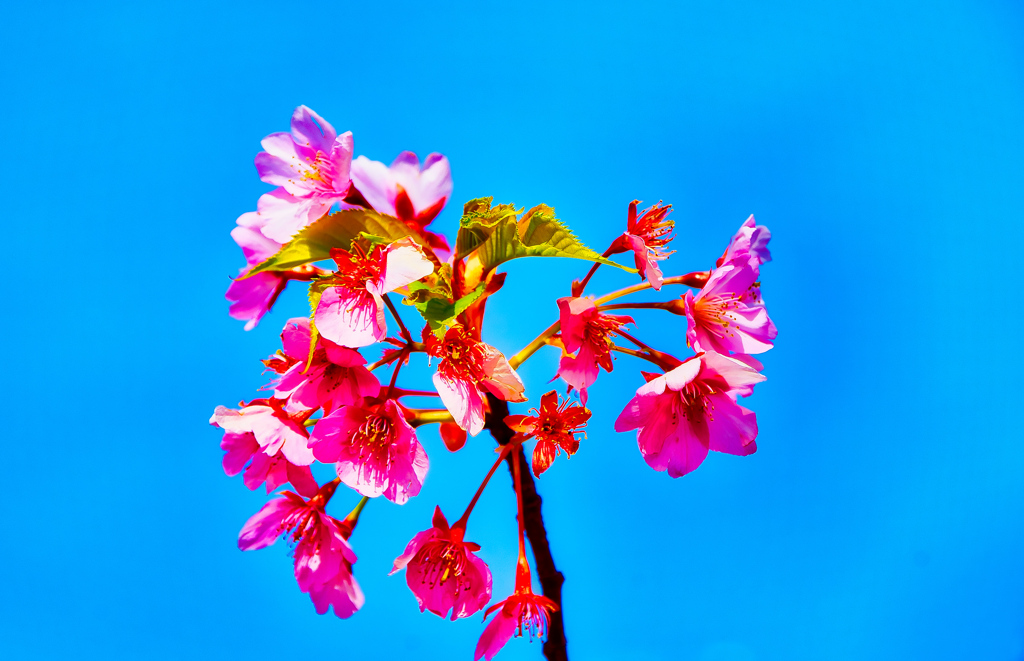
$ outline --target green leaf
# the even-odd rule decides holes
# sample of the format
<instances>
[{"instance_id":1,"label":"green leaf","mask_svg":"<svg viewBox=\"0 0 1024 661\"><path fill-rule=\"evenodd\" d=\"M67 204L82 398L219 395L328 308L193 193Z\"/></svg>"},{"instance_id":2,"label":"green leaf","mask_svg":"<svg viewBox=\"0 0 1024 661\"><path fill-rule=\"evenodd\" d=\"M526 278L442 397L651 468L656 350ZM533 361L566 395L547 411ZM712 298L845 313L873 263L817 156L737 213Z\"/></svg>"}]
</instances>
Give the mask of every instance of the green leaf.
<instances>
[{"instance_id":1,"label":"green leaf","mask_svg":"<svg viewBox=\"0 0 1024 661\"><path fill-rule=\"evenodd\" d=\"M308 298L310 305L310 313L309 317L310 327L310 345L306 363L303 372L308 369L312 361L319 335L318 331L315 324L315 313L321 298L323 292L326 287L322 281L314 280L310 284Z\"/></svg>"},{"instance_id":2,"label":"green leaf","mask_svg":"<svg viewBox=\"0 0 1024 661\"><path fill-rule=\"evenodd\" d=\"M491 206L492 197L472 200L465 205L464 212L456 242L456 259L475 253L485 269L489 270L511 259L533 256L574 258L610 265L635 274L635 269L621 265L600 255L580 242L566 225L556 218L553 209L545 205L539 205L529 210L517 221L518 212L513 205Z\"/></svg>"},{"instance_id":3,"label":"green leaf","mask_svg":"<svg viewBox=\"0 0 1024 661\"><path fill-rule=\"evenodd\" d=\"M413 283L409 285L410 293L402 302L416 307L431 329L438 337L442 336L446 329L456 323L456 317L482 296L486 289L486 283L482 283L475 289L456 301L452 300L451 281L451 266L445 264L436 272L423 281Z\"/></svg>"},{"instance_id":4,"label":"green leaf","mask_svg":"<svg viewBox=\"0 0 1024 661\"><path fill-rule=\"evenodd\" d=\"M282 271L329 258L331 248L349 249L354 238L364 238L373 243L389 243L413 233L405 223L395 218L377 213L370 210L357 209L342 211L324 216L302 230L274 255L256 266L245 277L267 271Z\"/></svg>"}]
</instances>

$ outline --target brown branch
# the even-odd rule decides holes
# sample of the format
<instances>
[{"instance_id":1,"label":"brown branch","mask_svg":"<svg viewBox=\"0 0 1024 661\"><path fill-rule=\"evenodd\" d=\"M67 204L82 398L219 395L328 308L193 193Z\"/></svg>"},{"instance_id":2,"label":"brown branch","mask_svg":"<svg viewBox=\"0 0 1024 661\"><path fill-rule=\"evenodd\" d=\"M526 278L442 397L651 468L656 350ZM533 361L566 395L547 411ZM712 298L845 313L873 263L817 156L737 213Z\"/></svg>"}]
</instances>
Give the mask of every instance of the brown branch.
<instances>
[{"instance_id":1,"label":"brown branch","mask_svg":"<svg viewBox=\"0 0 1024 661\"><path fill-rule=\"evenodd\" d=\"M523 451L520 447L508 454L507 461L511 472L513 466L512 461L518 461L520 469L526 534L534 554L536 572L544 595L558 605L558 609L551 616L547 639L543 646L543 654L548 661L568 661L564 628L561 592L564 576L556 568L550 548L541 510L542 499L537 492L533 476ZM503 422L509 411L507 402L488 394L489 409L485 426L499 444L506 445L515 433Z\"/></svg>"}]
</instances>

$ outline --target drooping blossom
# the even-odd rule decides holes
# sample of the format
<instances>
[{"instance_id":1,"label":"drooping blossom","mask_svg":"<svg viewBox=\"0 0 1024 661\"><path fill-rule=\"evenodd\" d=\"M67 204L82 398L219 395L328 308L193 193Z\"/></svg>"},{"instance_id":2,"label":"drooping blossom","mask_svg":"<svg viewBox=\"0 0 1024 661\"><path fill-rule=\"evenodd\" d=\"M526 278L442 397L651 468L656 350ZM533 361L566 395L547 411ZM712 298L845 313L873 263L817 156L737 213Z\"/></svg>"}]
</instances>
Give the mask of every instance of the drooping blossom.
<instances>
[{"instance_id":1,"label":"drooping blossom","mask_svg":"<svg viewBox=\"0 0 1024 661\"><path fill-rule=\"evenodd\" d=\"M236 227L231 231L231 236L242 249L247 265L240 270L239 278L233 281L226 293L225 298L231 302L229 313L231 317L246 321L245 330L252 330L270 309L287 284L287 276L280 272L264 272L245 278L241 278L254 266L264 261L276 253L281 248L281 244L264 236L260 230L264 220L257 212L249 212L238 218Z\"/></svg>"},{"instance_id":2,"label":"drooping blossom","mask_svg":"<svg viewBox=\"0 0 1024 661\"><path fill-rule=\"evenodd\" d=\"M756 451L757 422L753 412L737 404L729 392L763 381L765 377L743 361L711 352L697 354L663 375L652 376L647 384L641 386L615 422L615 429L619 432L638 429L638 445L647 463L657 471L666 471L675 479L699 467L710 450L744 456Z\"/></svg>"},{"instance_id":3,"label":"drooping blossom","mask_svg":"<svg viewBox=\"0 0 1024 661\"><path fill-rule=\"evenodd\" d=\"M353 150L353 141L351 131L339 135L331 125L304 104L294 111L291 121L291 133L276 133L269 135L261 142L264 150L256 156L255 163L261 180L281 188L274 192L277 203L259 211L268 218L262 231L265 236L281 243L287 242L295 233L327 213L333 205L342 203L351 186L350 169Z\"/></svg>"},{"instance_id":4,"label":"drooping blossom","mask_svg":"<svg viewBox=\"0 0 1024 661\"><path fill-rule=\"evenodd\" d=\"M337 272L328 280L323 281L326 287L323 292L314 314L316 328L323 337L342 346L354 348L366 346L382 340L387 335L383 295L416 281L432 273L434 266L425 256L419 246L408 236L386 246L377 245L367 252L357 243L352 244L351 250L331 249L331 256L337 264Z\"/></svg>"},{"instance_id":5,"label":"drooping blossom","mask_svg":"<svg viewBox=\"0 0 1024 661\"><path fill-rule=\"evenodd\" d=\"M637 216L637 206L640 200L633 200L628 207L627 230L613 242L607 254L614 254L633 251L635 263L641 277L649 281L654 290L661 290L663 275L657 262L668 258L674 251L664 251L665 246L674 238L670 234L674 227L674 221L667 217L671 210L671 205L655 204Z\"/></svg>"},{"instance_id":6,"label":"drooping blossom","mask_svg":"<svg viewBox=\"0 0 1024 661\"><path fill-rule=\"evenodd\" d=\"M316 493L319 487L312 475L309 466L297 466L286 459L282 452L272 456L263 451L252 432L239 433L225 432L221 442L221 447L225 452L222 462L225 473L229 476L237 475L244 470L243 483L252 491L265 484L267 494L286 483L291 483L295 490L304 496L310 497Z\"/></svg>"},{"instance_id":7,"label":"drooping blossom","mask_svg":"<svg viewBox=\"0 0 1024 661\"><path fill-rule=\"evenodd\" d=\"M373 209L380 213L396 217L403 221L412 229L421 233L442 260L450 254L450 248L443 236L425 229L442 210L452 193L452 182L449 161L445 156L435 153L429 154L422 166L414 152L406 151L400 154L389 167L383 163L360 156L352 163L351 174L353 184Z\"/></svg>"},{"instance_id":8,"label":"drooping blossom","mask_svg":"<svg viewBox=\"0 0 1024 661\"><path fill-rule=\"evenodd\" d=\"M610 315L599 312L592 297L565 297L558 300L562 341L566 351L577 355L562 356L557 376L579 392L582 403L587 404L587 388L595 382L599 373L598 365L610 373L614 369L611 355L612 337L624 324L635 322L631 317Z\"/></svg>"},{"instance_id":9,"label":"drooping blossom","mask_svg":"<svg viewBox=\"0 0 1024 661\"><path fill-rule=\"evenodd\" d=\"M485 618L493 612L498 612L483 631L475 650L474 661L484 658L490 661L513 636L535 638L542 638L546 637L550 621L550 613L558 609L558 604L543 595L534 594L531 587L528 567L524 567L525 559L521 555L517 574L515 591L511 596L487 609Z\"/></svg>"},{"instance_id":10,"label":"drooping blossom","mask_svg":"<svg viewBox=\"0 0 1024 661\"><path fill-rule=\"evenodd\" d=\"M711 351L727 355L731 352L746 354L755 354L764 352L773 347L772 341L777 335L777 329L769 317L760 295L760 289L755 268L751 267L745 254L722 265L714 270L704 287L695 296L692 291L687 291L683 298L684 310L687 321L687 343L697 351Z\"/></svg>"},{"instance_id":11,"label":"drooping blossom","mask_svg":"<svg viewBox=\"0 0 1024 661\"><path fill-rule=\"evenodd\" d=\"M377 395L380 388L379 382L364 366L366 361L358 351L338 345L324 338L320 338L307 368L311 338L309 318L301 317L288 320L281 335L283 350L264 361L268 368L278 373L279 377L273 382L275 398L286 399L288 409L301 410L323 408L326 415L340 406L359 402L363 398Z\"/></svg>"},{"instance_id":12,"label":"drooping blossom","mask_svg":"<svg viewBox=\"0 0 1024 661\"><path fill-rule=\"evenodd\" d=\"M465 528L461 526L450 527L440 508L436 507L431 528L417 533L409 543L402 555L395 559L391 575L406 567L406 580L416 599L422 612L428 610L445 619L450 612L451 621L471 615L485 606L492 595L492 576L487 564L473 553L481 548L477 544L464 541Z\"/></svg>"},{"instance_id":13,"label":"drooping blossom","mask_svg":"<svg viewBox=\"0 0 1024 661\"><path fill-rule=\"evenodd\" d=\"M478 340L463 326L455 325L448 330L442 340L429 342L428 351L431 355L442 359L433 378L433 383L445 406L452 415L457 424L471 435L477 435L484 427L484 408L483 403L485 391L505 401L516 402L526 401L524 384L503 354L495 348Z\"/></svg>"},{"instance_id":14,"label":"drooping blossom","mask_svg":"<svg viewBox=\"0 0 1024 661\"><path fill-rule=\"evenodd\" d=\"M352 567L357 558L347 541L352 529L345 523L325 514L324 507L338 486L337 480L325 485L307 501L297 494L285 491L277 498L270 501L245 523L239 535L238 546L243 551L261 549L273 544L279 537L286 536L294 545L294 571L300 590L309 594L319 615L325 613L333 605L335 615L341 618L348 618L363 605L365 598L358 584L352 575Z\"/></svg>"},{"instance_id":15,"label":"drooping blossom","mask_svg":"<svg viewBox=\"0 0 1024 661\"><path fill-rule=\"evenodd\" d=\"M298 466L307 466L313 463L314 456L307 446L308 434L303 423L307 420L312 411L289 413L283 409L284 401L277 399L256 399L247 404L243 404L240 410L217 406L209 423L232 433L239 434L251 433L266 455L273 457L279 452L290 462Z\"/></svg>"},{"instance_id":16,"label":"drooping blossom","mask_svg":"<svg viewBox=\"0 0 1024 661\"><path fill-rule=\"evenodd\" d=\"M770 252L767 246L771 238L771 234L766 226L757 225L752 214L741 226L730 242L725 252L717 262L717 267L727 263L735 261L738 255L745 255L750 265L757 274L760 265L771 260Z\"/></svg>"},{"instance_id":17,"label":"drooping blossom","mask_svg":"<svg viewBox=\"0 0 1024 661\"><path fill-rule=\"evenodd\" d=\"M368 401L360 405L344 406L318 420L308 443L316 459L323 462L336 462L337 473L342 482L367 497L382 496L398 504L403 504L411 497L419 493L429 465L428 458L414 431L393 399L387 399L382 402Z\"/></svg>"},{"instance_id":18,"label":"drooping blossom","mask_svg":"<svg viewBox=\"0 0 1024 661\"><path fill-rule=\"evenodd\" d=\"M541 397L540 409L530 409L536 415L510 415L505 418L506 424L525 439L535 437L537 442L533 451L532 467L534 474L538 477L549 467L562 449L569 457L578 450L580 442L579 435L586 436L582 430L591 416L591 412L583 406L569 405L571 400L567 399L559 404L556 391L550 391Z\"/></svg>"}]
</instances>

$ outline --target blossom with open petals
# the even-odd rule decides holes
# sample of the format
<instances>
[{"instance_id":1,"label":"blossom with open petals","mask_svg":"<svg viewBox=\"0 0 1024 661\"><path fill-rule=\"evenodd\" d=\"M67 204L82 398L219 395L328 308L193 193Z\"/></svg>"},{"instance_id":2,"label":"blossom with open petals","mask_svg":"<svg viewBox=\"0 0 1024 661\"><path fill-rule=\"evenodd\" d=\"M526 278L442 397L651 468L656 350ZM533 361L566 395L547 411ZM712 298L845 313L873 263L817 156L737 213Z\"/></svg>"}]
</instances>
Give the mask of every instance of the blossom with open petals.
<instances>
[{"instance_id":1,"label":"blossom with open petals","mask_svg":"<svg viewBox=\"0 0 1024 661\"><path fill-rule=\"evenodd\" d=\"M378 395L380 387L379 382L364 366L366 361L358 351L338 345L324 338L320 338L307 367L311 338L309 318L302 317L289 320L281 334L283 350L264 361L268 368L278 373L279 377L271 384L275 386L275 397L287 400L289 408L300 410L323 408L326 415L342 405L358 403L362 398Z\"/></svg>"},{"instance_id":2,"label":"blossom with open petals","mask_svg":"<svg viewBox=\"0 0 1024 661\"><path fill-rule=\"evenodd\" d=\"M741 255L714 270L704 287L695 296L692 291L687 291L683 297L684 309L687 321L687 342L697 351L712 351L727 355L731 352L746 354L755 354L764 352L773 347L772 341L777 335L777 329L769 317L761 297L757 272L750 264L745 254Z\"/></svg>"},{"instance_id":3,"label":"blossom with open petals","mask_svg":"<svg viewBox=\"0 0 1024 661\"><path fill-rule=\"evenodd\" d=\"M535 638L544 638L547 634L550 621L550 613L558 609L558 605L547 597L533 593L530 583L530 575L523 556L521 547L519 565L517 571L515 592L506 599L492 606L486 611L485 618L497 610L497 613L482 633L475 650L474 661L484 658L490 661L513 636Z\"/></svg>"},{"instance_id":4,"label":"blossom with open petals","mask_svg":"<svg viewBox=\"0 0 1024 661\"><path fill-rule=\"evenodd\" d=\"M756 274L760 265L771 260L771 255L767 245L771 238L771 234L767 227L762 225L757 225L752 214L741 226L730 242L725 252L717 262L718 266L734 261L740 255L744 255Z\"/></svg>"},{"instance_id":5,"label":"blossom with open petals","mask_svg":"<svg viewBox=\"0 0 1024 661\"><path fill-rule=\"evenodd\" d=\"M400 505L420 491L429 466L428 458L414 431L394 399L387 399L380 403L367 402L357 406L344 406L318 420L308 444L317 460L324 462L335 462L338 476L347 485L366 497L382 496Z\"/></svg>"},{"instance_id":6,"label":"blossom with open petals","mask_svg":"<svg viewBox=\"0 0 1024 661\"><path fill-rule=\"evenodd\" d=\"M307 466L313 463L314 456L307 446L308 436L304 423L312 411L295 413L290 413L284 410L284 401L277 399L256 399L237 410L218 405L209 423L235 434L252 433L258 444L268 456L274 457L280 451L288 461L298 466Z\"/></svg>"},{"instance_id":7,"label":"blossom with open petals","mask_svg":"<svg viewBox=\"0 0 1024 661\"><path fill-rule=\"evenodd\" d=\"M749 455L756 451L757 424L755 413L735 403L732 391L763 381L765 377L744 361L711 352L696 355L664 374L652 377L649 382L641 386L615 422L616 431L638 430L638 445L647 463L657 471L666 471L672 477L679 477L697 468L711 450L737 455Z\"/></svg>"},{"instance_id":8,"label":"blossom with open petals","mask_svg":"<svg viewBox=\"0 0 1024 661\"><path fill-rule=\"evenodd\" d=\"M305 105L298 107L293 113L290 133L275 133L267 136L261 143L265 150L256 156L255 163L260 177L264 182L281 187L275 192L278 203L260 212L268 217L263 231L264 235L284 244L298 231L327 213L333 205L342 203L351 186L350 171L353 148L352 132L339 135L331 125Z\"/></svg>"},{"instance_id":9,"label":"blossom with open petals","mask_svg":"<svg viewBox=\"0 0 1024 661\"><path fill-rule=\"evenodd\" d=\"M436 507L431 528L417 533L409 543L402 555L395 559L391 575L406 567L406 580L422 611L428 610L444 618L450 613L451 620L469 616L483 608L491 598L492 578L488 566L473 553L480 549L479 545L464 541L465 528L460 526L450 528L440 508Z\"/></svg>"},{"instance_id":10,"label":"blossom with open petals","mask_svg":"<svg viewBox=\"0 0 1024 661\"><path fill-rule=\"evenodd\" d=\"M383 296L388 293L418 280L433 272L434 267L413 239L405 237L385 247L378 245L367 252L357 243L353 243L350 250L331 249L331 256L337 264L337 271L331 278L323 281L324 289L314 314L314 320L318 331L323 337L344 347L362 347L383 340L387 333Z\"/></svg>"},{"instance_id":11,"label":"blossom with open petals","mask_svg":"<svg viewBox=\"0 0 1024 661\"><path fill-rule=\"evenodd\" d=\"M592 297L564 297L557 300L559 306L561 335L566 352L577 354L562 356L557 376L579 392L583 405L588 401L587 388L595 382L599 373L599 366L609 372L614 369L611 355L612 337L624 324L635 323L631 317L610 315L599 312Z\"/></svg>"},{"instance_id":12,"label":"blossom with open petals","mask_svg":"<svg viewBox=\"0 0 1024 661\"><path fill-rule=\"evenodd\" d=\"M534 437L538 440L533 450L532 469L537 477L549 467L562 449L569 457L578 450L580 442L579 435L586 435L582 430L591 416L591 412L583 406L570 405L571 400L565 399L560 406L556 391L550 391L541 397L540 409L532 409L533 415L510 415L505 418L506 424L525 439Z\"/></svg>"},{"instance_id":13,"label":"blossom with open petals","mask_svg":"<svg viewBox=\"0 0 1024 661\"><path fill-rule=\"evenodd\" d=\"M243 551L261 549L273 544L279 537L286 536L294 545L294 564L295 576L301 591L309 593L318 613L323 614L333 605L335 615L341 618L348 618L363 605L365 599L359 586L352 575L352 567L357 558L346 540L352 532L346 524L326 514L323 508L338 485L335 481L327 484L307 501L297 494L285 491L277 498L270 501L245 523L239 535L238 546Z\"/></svg>"},{"instance_id":14,"label":"blossom with open petals","mask_svg":"<svg viewBox=\"0 0 1024 661\"><path fill-rule=\"evenodd\" d=\"M231 302L229 313L231 317L246 321L245 330L252 330L271 308L287 283L286 274L279 272L265 272L256 274L247 278L243 278L253 266L264 261L276 253L281 248L281 244L263 235L261 230L264 220L257 212L249 212L238 218L236 227L231 231L231 236L242 249L247 265L240 270L239 278L233 281L226 293L225 298Z\"/></svg>"},{"instance_id":15,"label":"blossom with open petals","mask_svg":"<svg viewBox=\"0 0 1024 661\"><path fill-rule=\"evenodd\" d=\"M450 252L450 248L443 236L426 230L427 225L437 216L451 197L452 187L450 164L445 156L435 153L429 154L422 166L414 152L404 151L389 165L360 156L352 163L351 174L353 184L373 209L380 213L399 218L412 229L422 234L441 259L445 259Z\"/></svg>"},{"instance_id":16,"label":"blossom with open petals","mask_svg":"<svg viewBox=\"0 0 1024 661\"><path fill-rule=\"evenodd\" d=\"M484 393L488 392L501 399L511 402L525 401L523 382L502 353L493 347L476 339L462 325L456 325L447 330L443 340L430 342L427 347L431 355L442 359L433 378L433 382L442 401L458 425L472 435L477 435L484 427Z\"/></svg>"},{"instance_id":17,"label":"blossom with open petals","mask_svg":"<svg viewBox=\"0 0 1024 661\"><path fill-rule=\"evenodd\" d=\"M675 222L667 217L671 210L671 205L655 204L637 216L637 206L640 200L634 200L628 205L627 230L613 242L607 254L612 254L633 251L635 263L641 277L649 281L655 290L661 290L663 275L657 262L668 258L673 251L665 252L664 247L674 238L671 234Z\"/></svg>"}]
</instances>

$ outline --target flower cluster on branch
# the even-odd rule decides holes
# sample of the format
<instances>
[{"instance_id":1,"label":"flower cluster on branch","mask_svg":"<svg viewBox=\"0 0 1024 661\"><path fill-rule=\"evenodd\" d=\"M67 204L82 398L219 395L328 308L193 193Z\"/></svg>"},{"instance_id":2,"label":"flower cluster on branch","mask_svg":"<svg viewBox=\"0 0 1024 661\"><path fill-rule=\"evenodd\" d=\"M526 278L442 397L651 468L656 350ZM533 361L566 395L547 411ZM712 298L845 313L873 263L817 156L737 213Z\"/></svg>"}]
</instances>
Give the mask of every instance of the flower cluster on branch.
<instances>
[{"instance_id":1,"label":"flower cluster on branch","mask_svg":"<svg viewBox=\"0 0 1024 661\"><path fill-rule=\"evenodd\" d=\"M601 254L583 245L549 207L540 204L527 211L479 197L466 203L454 242L430 228L452 195L451 169L446 157L431 153L422 164L414 153L402 152L390 166L354 154L353 134L338 131L303 105L293 113L290 132L269 134L254 162L261 179L277 188L259 197L255 211L240 215L232 234L247 263L227 291L230 315L255 328L290 281L307 283L310 305L308 315L289 319L281 334L281 348L262 361L270 377L264 397L215 410L209 422L222 430L223 468L229 477L242 473L244 486L269 492L289 484L246 522L237 539L241 550L260 549L283 537L291 545L296 580L319 612L350 618L365 601L353 572L357 558L349 541L368 500L380 497L400 505L419 494L429 471L429 456L417 433L424 425L437 424L446 448L456 452L487 426L502 443L459 520L449 523L438 504L430 527L416 534L394 561L392 574L402 570L421 611L456 620L482 612L492 618L482 631L474 656L490 660L513 636L544 637L554 620L562 632L560 599L534 593L526 542L523 483L534 484L515 454L532 441L532 474L539 478L560 455L585 451L589 393L603 371L612 372L618 355L645 362L651 371L637 370L639 386L615 422L615 431L636 430L639 450L649 466L677 478L699 467L711 450L741 456L754 453L758 429L755 414L738 402L765 378L754 356L770 349L777 334L760 294L760 267L770 259L768 230L748 217L711 268L672 276L665 273L675 226L669 204L639 210L639 201L629 202L623 230ZM503 263L525 257L564 257L591 262L590 270L549 306L551 325L520 351L507 355L480 335L487 303L504 285ZM519 552L514 593L492 604L492 576L481 545L466 540L467 525L479 497L505 458L510 459L518 503ZM685 317L686 356L680 358L634 337L635 318L612 311L648 309ZM541 394L536 409L505 416L508 404L528 401L529 390L515 369L548 344L563 352L556 375L566 387ZM642 281L596 297L585 292L594 272L603 265L637 275ZM435 368L429 390L400 387L399 372L416 354ZM341 484L363 496L356 507L340 521L325 510ZM649 289L661 292L672 284L687 287L682 295L655 302L630 302L630 295ZM309 467L316 462L334 465L335 479L319 485ZM409 407L403 398L436 396L436 408ZM609 258L631 252L635 269ZM409 310L404 319L395 297ZM370 365L363 352L376 352Z\"/></svg>"}]
</instances>

